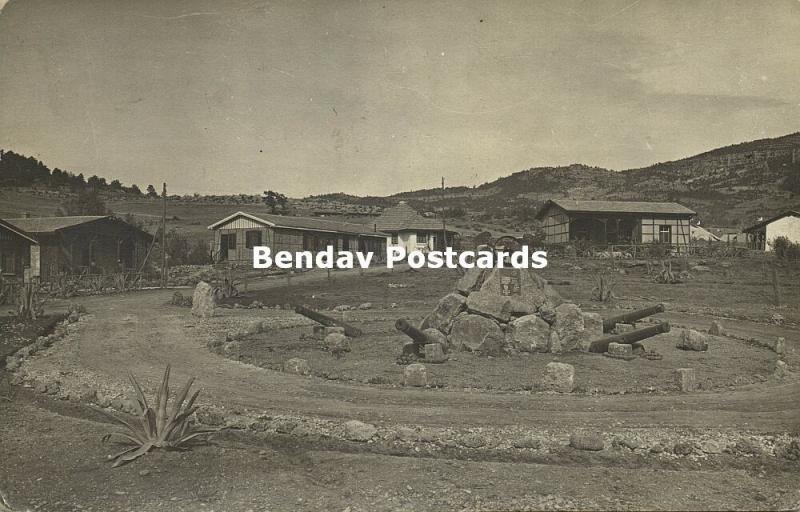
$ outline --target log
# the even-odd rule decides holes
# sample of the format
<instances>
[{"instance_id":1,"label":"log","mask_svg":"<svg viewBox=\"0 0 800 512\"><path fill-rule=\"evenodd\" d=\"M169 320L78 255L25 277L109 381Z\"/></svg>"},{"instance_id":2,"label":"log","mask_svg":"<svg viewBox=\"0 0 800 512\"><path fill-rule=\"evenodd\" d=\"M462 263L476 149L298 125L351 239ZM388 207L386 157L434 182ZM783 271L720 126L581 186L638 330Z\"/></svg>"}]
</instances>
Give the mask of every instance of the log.
<instances>
[{"instance_id":1,"label":"log","mask_svg":"<svg viewBox=\"0 0 800 512\"><path fill-rule=\"evenodd\" d=\"M613 330L617 323L632 323L643 318L659 313L664 312L665 308L663 304L658 304L656 305L632 311L603 320L603 332L609 332Z\"/></svg>"},{"instance_id":2,"label":"log","mask_svg":"<svg viewBox=\"0 0 800 512\"><path fill-rule=\"evenodd\" d=\"M338 326L344 328L345 335L349 337L360 337L363 333L361 330L345 322L305 307L301 305L297 305L294 309L295 312L299 314L315 321L323 325L331 327L334 326Z\"/></svg>"},{"instance_id":3,"label":"log","mask_svg":"<svg viewBox=\"0 0 800 512\"><path fill-rule=\"evenodd\" d=\"M588 352L599 353L603 353L607 351L609 344L613 342L632 345L640 341L644 340L662 333L666 333L670 331L670 324L667 322L662 322L658 324L616 335L609 336L592 342Z\"/></svg>"}]
</instances>

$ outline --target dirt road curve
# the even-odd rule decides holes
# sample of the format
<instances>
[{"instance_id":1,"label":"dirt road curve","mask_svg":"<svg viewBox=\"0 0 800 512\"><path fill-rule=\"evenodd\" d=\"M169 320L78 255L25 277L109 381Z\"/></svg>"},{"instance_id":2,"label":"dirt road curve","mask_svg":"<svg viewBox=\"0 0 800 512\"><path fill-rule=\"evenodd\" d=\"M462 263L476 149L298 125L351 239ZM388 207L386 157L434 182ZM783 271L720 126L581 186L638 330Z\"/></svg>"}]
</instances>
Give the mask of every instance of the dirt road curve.
<instances>
[{"instance_id":1,"label":"dirt road curve","mask_svg":"<svg viewBox=\"0 0 800 512\"><path fill-rule=\"evenodd\" d=\"M524 425L556 428L582 426L625 428L659 428L668 427L738 429L762 432L793 431L800 425L800 385L794 382L777 386L765 384L722 393L699 393L683 395L622 395L608 396L475 393L435 390L394 389L333 383L319 379L294 376L241 364L211 353L206 349L202 323L191 317L189 310L164 307L173 291L154 290L113 297L92 298L84 301L94 318L82 323L77 342L58 348L61 371L88 371L102 379L123 382L129 370L154 387L166 362L173 365L176 383L193 374L202 388L205 402L279 414L309 415L325 418L358 419L375 423L410 423L433 426L461 425L484 426ZM787 343L796 343L794 335L787 330Z\"/></svg>"}]
</instances>

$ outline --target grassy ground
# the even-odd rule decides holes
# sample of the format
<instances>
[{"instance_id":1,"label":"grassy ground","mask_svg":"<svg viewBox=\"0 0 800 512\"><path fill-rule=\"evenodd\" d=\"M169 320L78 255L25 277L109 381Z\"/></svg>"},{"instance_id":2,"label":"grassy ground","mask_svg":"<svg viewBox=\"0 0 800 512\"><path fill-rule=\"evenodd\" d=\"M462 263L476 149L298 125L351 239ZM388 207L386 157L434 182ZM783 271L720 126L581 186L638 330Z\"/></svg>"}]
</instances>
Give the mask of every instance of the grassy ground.
<instances>
[{"instance_id":1,"label":"grassy ground","mask_svg":"<svg viewBox=\"0 0 800 512\"><path fill-rule=\"evenodd\" d=\"M310 328L304 327L279 329L247 338L234 356L262 367L280 369L287 359L298 357L308 360L314 374L328 379L394 385L402 385L402 375L396 363L402 344L409 339L394 329L394 321L405 316L417 324L452 287L457 276L454 272L421 270L417 272L386 272L364 276L346 285L334 274L332 281L263 290L229 301L247 303L258 299L266 304L303 303L322 310L344 304L354 306L367 302L372 303L372 309L327 313L345 321L361 326L366 335L351 341L352 352L337 360L326 352L323 345L309 340ZM681 329L645 341L645 346L662 354L663 360L640 359L625 361L587 354L524 354L487 358L468 353L453 353L448 364L428 366L434 385L452 388L473 388L514 391L531 389L542 374L546 364L554 360L576 366L577 388L585 392L649 392L675 389L674 367L693 367L697 372L701 389L717 389L767 380L775 364L776 354L762 347L729 337L712 337L710 351L703 353L683 351L676 348ZM615 307L666 302L668 309L691 310L698 302L718 311L717 317L732 311L734 316L759 316L768 318L776 308L766 306L753 310L752 292L768 295L772 288L761 283L742 265L734 270L747 276L734 284L748 293L720 293L719 288L730 287L732 281L717 271L696 274L692 281L676 285L656 285L648 281L643 268L633 268L621 277L616 292L620 298L612 304L601 304L590 299L592 269L574 270L575 265L597 264L589 261L557 262L547 273L563 296L580 302L585 309L598 311L606 317L618 311ZM796 287L787 287L783 296L800 302ZM666 293L650 298L654 291ZM736 320L723 320L732 326Z\"/></svg>"}]
</instances>

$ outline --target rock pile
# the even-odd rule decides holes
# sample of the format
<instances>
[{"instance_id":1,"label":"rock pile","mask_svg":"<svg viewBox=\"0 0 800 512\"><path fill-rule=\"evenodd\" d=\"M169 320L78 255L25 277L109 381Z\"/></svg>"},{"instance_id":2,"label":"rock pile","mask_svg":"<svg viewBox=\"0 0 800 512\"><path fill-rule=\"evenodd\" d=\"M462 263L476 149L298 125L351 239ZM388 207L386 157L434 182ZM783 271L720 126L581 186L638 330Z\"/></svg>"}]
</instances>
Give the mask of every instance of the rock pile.
<instances>
[{"instance_id":1,"label":"rock pile","mask_svg":"<svg viewBox=\"0 0 800 512\"><path fill-rule=\"evenodd\" d=\"M508 268L482 269L472 268L457 282L455 291L443 297L432 312L422 322L419 328L430 335L432 329L439 332L449 348L494 356L502 353L584 351L588 350L590 342L603 336L602 320L597 313L583 313L577 305L565 302L555 290L535 270Z\"/></svg>"}]
</instances>

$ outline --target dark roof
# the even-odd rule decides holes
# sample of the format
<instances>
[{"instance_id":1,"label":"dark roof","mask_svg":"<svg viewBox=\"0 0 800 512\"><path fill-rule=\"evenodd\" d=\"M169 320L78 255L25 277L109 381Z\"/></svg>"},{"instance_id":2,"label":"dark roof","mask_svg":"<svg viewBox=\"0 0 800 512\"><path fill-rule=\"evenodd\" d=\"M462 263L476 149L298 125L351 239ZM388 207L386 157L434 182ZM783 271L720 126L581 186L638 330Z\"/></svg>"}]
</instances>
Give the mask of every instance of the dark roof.
<instances>
[{"instance_id":1,"label":"dark roof","mask_svg":"<svg viewBox=\"0 0 800 512\"><path fill-rule=\"evenodd\" d=\"M615 213L638 214L664 214L690 216L696 214L696 212L682 205L672 202L644 202L622 201L601 201L559 199L555 200L548 200L536 214L536 218L542 218L547 210L551 205L557 206L569 213Z\"/></svg>"},{"instance_id":2,"label":"dark roof","mask_svg":"<svg viewBox=\"0 0 800 512\"><path fill-rule=\"evenodd\" d=\"M316 218L287 216L266 214L266 215L257 216L244 212L239 211L209 226L208 229L215 229L235 218L241 216L248 218L258 223L273 227L311 231L330 232L355 235L386 237L385 233L375 231L371 224L360 224Z\"/></svg>"},{"instance_id":3,"label":"dark roof","mask_svg":"<svg viewBox=\"0 0 800 512\"><path fill-rule=\"evenodd\" d=\"M4 220L35 236L42 234L52 234L62 230L91 223L102 220L107 220L121 224L130 229L135 231L149 239L153 236L141 229L113 216L76 216L54 217L37 217L6 219Z\"/></svg>"},{"instance_id":4,"label":"dark roof","mask_svg":"<svg viewBox=\"0 0 800 512\"><path fill-rule=\"evenodd\" d=\"M756 224L742 230L745 233L754 231L759 229L773 222L788 216L800 217L800 212L794 210L790 210L776 216L760 222Z\"/></svg>"},{"instance_id":5,"label":"dark roof","mask_svg":"<svg viewBox=\"0 0 800 512\"><path fill-rule=\"evenodd\" d=\"M0 218L0 227L1 227L34 244L38 244L38 242L27 233L18 227L5 221Z\"/></svg>"},{"instance_id":6,"label":"dark roof","mask_svg":"<svg viewBox=\"0 0 800 512\"><path fill-rule=\"evenodd\" d=\"M40 217L20 218L6 219L7 221L29 233L52 233L67 228L96 221L100 219L109 218L106 216L68 216L64 217Z\"/></svg>"},{"instance_id":7,"label":"dark roof","mask_svg":"<svg viewBox=\"0 0 800 512\"><path fill-rule=\"evenodd\" d=\"M386 208L383 212L376 220L379 231L394 232L405 230L442 231L442 226L441 221L431 218L424 217L405 202L402 202L393 207ZM454 232L451 229L447 232Z\"/></svg>"}]
</instances>

